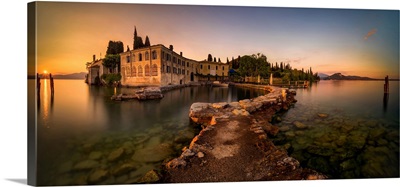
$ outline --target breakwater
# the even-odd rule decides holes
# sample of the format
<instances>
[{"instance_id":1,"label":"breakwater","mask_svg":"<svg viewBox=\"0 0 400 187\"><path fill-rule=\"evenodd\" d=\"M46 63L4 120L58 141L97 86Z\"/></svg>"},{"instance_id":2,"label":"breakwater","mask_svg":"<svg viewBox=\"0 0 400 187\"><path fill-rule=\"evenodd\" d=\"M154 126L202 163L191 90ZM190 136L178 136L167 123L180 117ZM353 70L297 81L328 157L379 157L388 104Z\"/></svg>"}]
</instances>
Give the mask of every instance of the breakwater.
<instances>
[{"instance_id":1,"label":"breakwater","mask_svg":"<svg viewBox=\"0 0 400 187\"><path fill-rule=\"evenodd\" d=\"M268 94L252 99L247 99L229 103L224 102L220 103L193 103L190 109L189 116L193 124L202 126L203 128L198 135L194 137L189 146L182 149L181 155L177 158L175 158L165 164L165 171L161 180L168 183L195 182L223 182L246 181L285 180L320 179L328 178L326 176L308 168L302 168L297 160L288 156L286 150L276 147L269 137L275 136L279 132L279 128L271 124L272 120L276 113L288 110L297 101L294 97L296 91L276 87L256 85L235 85L237 86L268 90Z\"/></svg>"}]
</instances>

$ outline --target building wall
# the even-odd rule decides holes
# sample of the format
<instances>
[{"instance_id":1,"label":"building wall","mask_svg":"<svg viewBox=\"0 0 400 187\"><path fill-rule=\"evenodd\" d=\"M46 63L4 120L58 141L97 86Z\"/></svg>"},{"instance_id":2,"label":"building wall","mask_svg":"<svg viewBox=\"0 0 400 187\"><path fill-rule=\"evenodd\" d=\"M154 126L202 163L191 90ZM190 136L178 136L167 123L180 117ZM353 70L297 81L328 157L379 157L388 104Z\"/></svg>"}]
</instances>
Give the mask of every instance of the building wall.
<instances>
[{"instance_id":1,"label":"building wall","mask_svg":"<svg viewBox=\"0 0 400 187\"><path fill-rule=\"evenodd\" d=\"M195 75L194 69L196 66L196 61L188 59L182 56L182 53L178 54L162 45L155 45L148 47L129 51L120 54L121 66L121 76L122 74L121 84L125 86L160 86L182 84L188 84L191 80L191 74ZM193 81L197 81L196 77L192 75Z\"/></svg>"},{"instance_id":2,"label":"building wall","mask_svg":"<svg viewBox=\"0 0 400 187\"><path fill-rule=\"evenodd\" d=\"M211 75L211 77L214 77L212 80L217 80L214 78L219 76L218 80L225 77L228 77L229 68L229 64L223 63L212 62L206 61L203 61L199 62L199 73L203 78L200 79L202 80L209 75Z\"/></svg>"}]
</instances>

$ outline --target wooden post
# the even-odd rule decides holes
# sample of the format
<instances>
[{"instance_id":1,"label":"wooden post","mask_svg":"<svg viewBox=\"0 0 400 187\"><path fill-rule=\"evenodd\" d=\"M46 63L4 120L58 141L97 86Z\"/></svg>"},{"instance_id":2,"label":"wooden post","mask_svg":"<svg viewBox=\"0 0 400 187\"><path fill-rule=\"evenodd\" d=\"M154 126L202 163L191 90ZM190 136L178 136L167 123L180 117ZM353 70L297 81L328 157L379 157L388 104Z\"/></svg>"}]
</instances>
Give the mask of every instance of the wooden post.
<instances>
[{"instance_id":1,"label":"wooden post","mask_svg":"<svg viewBox=\"0 0 400 187\"><path fill-rule=\"evenodd\" d=\"M384 89L384 93L387 94L389 93L389 83L388 76L386 76L385 79Z\"/></svg>"},{"instance_id":2,"label":"wooden post","mask_svg":"<svg viewBox=\"0 0 400 187\"><path fill-rule=\"evenodd\" d=\"M49 76L50 76L50 81L51 95L52 97L54 94L54 82L51 72Z\"/></svg>"},{"instance_id":3,"label":"wooden post","mask_svg":"<svg viewBox=\"0 0 400 187\"><path fill-rule=\"evenodd\" d=\"M39 109L40 105L40 88L41 86L39 73L37 73L36 81L37 81L36 85L37 89L37 106Z\"/></svg>"}]
</instances>

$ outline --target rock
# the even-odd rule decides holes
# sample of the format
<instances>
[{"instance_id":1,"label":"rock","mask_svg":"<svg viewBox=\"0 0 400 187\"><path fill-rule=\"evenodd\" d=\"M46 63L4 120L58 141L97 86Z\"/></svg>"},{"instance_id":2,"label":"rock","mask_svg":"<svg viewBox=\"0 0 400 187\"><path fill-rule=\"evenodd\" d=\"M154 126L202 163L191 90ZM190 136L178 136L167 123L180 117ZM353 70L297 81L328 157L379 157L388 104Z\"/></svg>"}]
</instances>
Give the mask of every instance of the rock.
<instances>
[{"instance_id":1,"label":"rock","mask_svg":"<svg viewBox=\"0 0 400 187\"><path fill-rule=\"evenodd\" d=\"M181 155L181 156L183 159L194 156L195 155L194 151L193 153L191 149L187 149L184 151L183 152Z\"/></svg>"},{"instance_id":2,"label":"rock","mask_svg":"<svg viewBox=\"0 0 400 187\"><path fill-rule=\"evenodd\" d=\"M108 175L108 171L102 169L98 169L96 170L92 173L89 175L88 182L92 184L95 184L105 179Z\"/></svg>"},{"instance_id":3,"label":"rock","mask_svg":"<svg viewBox=\"0 0 400 187\"><path fill-rule=\"evenodd\" d=\"M190 108L190 113L196 113L202 111L202 110L207 108L209 107L209 103L202 103L196 102L198 103L193 103ZM190 118L190 115L189 116Z\"/></svg>"},{"instance_id":4,"label":"rock","mask_svg":"<svg viewBox=\"0 0 400 187\"><path fill-rule=\"evenodd\" d=\"M231 107L236 109L240 109L241 107L239 103L240 102L232 102L228 104L230 108Z\"/></svg>"},{"instance_id":5,"label":"rock","mask_svg":"<svg viewBox=\"0 0 400 187\"><path fill-rule=\"evenodd\" d=\"M341 163L340 162L340 166L343 171L347 171L355 169L359 164L355 161L357 160L351 159L347 160L346 160Z\"/></svg>"},{"instance_id":6,"label":"rock","mask_svg":"<svg viewBox=\"0 0 400 187\"><path fill-rule=\"evenodd\" d=\"M74 165L73 170L89 170L95 168L99 165L99 162L98 162L94 160L83 160L85 161L78 162L78 163Z\"/></svg>"},{"instance_id":7,"label":"rock","mask_svg":"<svg viewBox=\"0 0 400 187\"><path fill-rule=\"evenodd\" d=\"M295 133L293 131L289 131L284 134L288 137L295 137Z\"/></svg>"},{"instance_id":8,"label":"rock","mask_svg":"<svg viewBox=\"0 0 400 187\"><path fill-rule=\"evenodd\" d=\"M171 145L169 144L164 143L153 147L148 147L141 149L137 150L134 154L131 159L135 161L142 162L157 162L162 161L168 157L173 154L173 150Z\"/></svg>"},{"instance_id":9,"label":"rock","mask_svg":"<svg viewBox=\"0 0 400 187\"><path fill-rule=\"evenodd\" d=\"M328 117L328 114L322 113L318 113L317 115L319 116L317 117L324 118Z\"/></svg>"},{"instance_id":10,"label":"rock","mask_svg":"<svg viewBox=\"0 0 400 187\"><path fill-rule=\"evenodd\" d=\"M176 168L185 167L187 163L186 162L184 159L180 158L176 158L170 161L166 164L166 168L171 169ZM201 153L203 152L199 152L198 154L198 156L200 159L199 154L200 153Z\"/></svg>"},{"instance_id":11,"label":"rock","mask_svg":"<svg viewBox=\"0 0 400 187\"><path fill-rule=\"evenodd\" d=\"M239 109L235 109L231 112L235 115L249 116L251 114L249 112L243 109L237 110Z\"/></svg>"},{"instance_id":12,"label":"rock","mask_svg":"<svg viewBox=\"0 0 400 187\"><path fill-rule=\"evenodd\" d=\"M178 132L177 136L175 136L174 142L178 144L185 144L190 142L194 136L194 134L192 131L184 130L183 130Z\"/></svg>"},{"instance_id":13,"label":"rock","mask_svg":"<svg viewBox=\"0 0 400 187\"><path fill-rule=\"evenodd\" d=\"M113 161L117 160L118 159L123 155L124 151L124 150L123 148L119 148L110 153L107 159L112 162Z\"/></svg>"},{"instance_id":14,"label":"rock","mask_svg":"<svg viewBox=\"0 0 400 187\"><path fill-rule=\"evenodd\" d=\"M98 160L102 157L103 153L99 151L94 151L90 153L88 158L92 160Z\"/></svg>"},{"instance_id":15,"label":"rock","mask_svg":"<svg viewBox=\"0 0 400 187\"><path fill-rule=\"evenodd\" d=\"M376 141L376 142L378 146L384 146L389 144L390 143L386 140L382 138Z\"/></svg>"},{"instance_id":16,"label":"rock","mask_svg":"<svg viewBox=\"0 0 400 187\"><path fill-rule=\"evenodd\" d=\"M289 89L288 92L289 93L293 95L296 95L296 90L294 89Z\"/></svg>"},{"instance_id":17,"label":"rock","mask_svg":"<svg viewBox=\"0 0 400 187\"><path fill-rule=\"evenodd\" d=\"M118 176L128 173L133 170L137 168L136 167L133 163L125 163L119 166L115 169L112 172L113 175Z\"/></svg>"},{"instance_id":18,"label":"rock","mask_svg":"<svg viewBox=\"0 0 400 187\"><path fill-rule=\"evenodd\" d=\"M152 170L148 172L139 180L139 183L155 183L159 181L161 180L159 179L161 179L159 175L155 170Z\"/></svg>"},{"instance_id":19,"label":"rock","mask_svg":"<svg viewBox=\"0 0 400 187\"><path fill-rule=\"evenodd\" d=\"M202 152L198 152L197 155L198 158L203 158L204 157L204 153Z\"/></svg>"},{"instance_id":20,"label":"rock","mask_svg":"<svg viewBox=\"0 0 400 187\"><path fill-rule=\"evenodd\" d=\"M307 127L308 126L298 121L293 122L293 124L299 129L306 129Z\"/></svg>"},{"instance_id":21,"label":"rock","mask_svg":"<svg viewBox=\"0 0 400 187\"><path fill-rule=\"evenodd\" d=\"M218 109L224 109L229 105L225 102L220 102L222 103L213 103L212 106L213 108Z\"/></svg>"},{"instance_id":22,"label":"rock","mask_svg":"<svg viewBox=\"0 0 400 187\"><path fill-rule=\"evenodd\" d=\"M290 127L287 125L283 125L285 126L281 126L279 129L280 131L285 132L290 130Z\"/></svg>"},{"instance_id":23,"label":"rock","mask_svg":"<svg viewBox=\"0 0 400 187\"><path fill-rule=\"evenodd\" d=\"M374 129L370 131L369 135L369 139L374 140L376 140L380 138L384 135L385 131L386 130L382 127L378 127L380 128L374 128Z\"/></svg>"}]
</instances>

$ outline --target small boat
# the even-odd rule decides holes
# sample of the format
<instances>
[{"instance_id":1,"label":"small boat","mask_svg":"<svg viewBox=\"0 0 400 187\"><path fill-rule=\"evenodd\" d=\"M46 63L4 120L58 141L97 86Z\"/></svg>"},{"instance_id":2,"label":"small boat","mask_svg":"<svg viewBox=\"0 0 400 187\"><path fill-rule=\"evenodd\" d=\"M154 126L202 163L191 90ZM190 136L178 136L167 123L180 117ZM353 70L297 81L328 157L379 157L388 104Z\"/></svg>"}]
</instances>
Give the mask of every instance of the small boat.
<instances>
[{"instance_id":1,"label":"small boat","mask_svg":"<svg viewBox=\"0 0 400 187\"><path fill-rule=\"evenodd\" d=\"M230 85L227 83L222 83L219 81L213 81L212 84L213 87L227 87Z\"/></svg>"}]
</instances>

